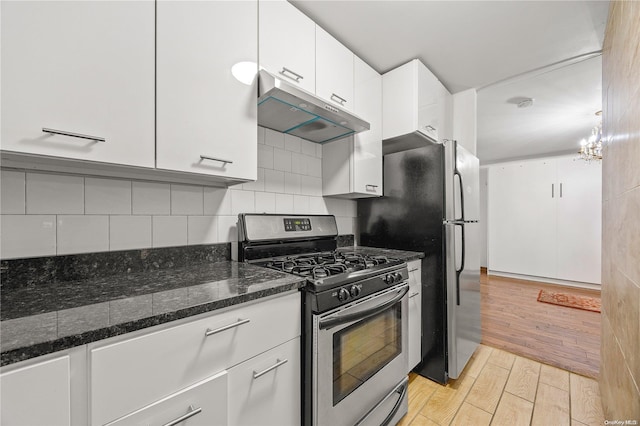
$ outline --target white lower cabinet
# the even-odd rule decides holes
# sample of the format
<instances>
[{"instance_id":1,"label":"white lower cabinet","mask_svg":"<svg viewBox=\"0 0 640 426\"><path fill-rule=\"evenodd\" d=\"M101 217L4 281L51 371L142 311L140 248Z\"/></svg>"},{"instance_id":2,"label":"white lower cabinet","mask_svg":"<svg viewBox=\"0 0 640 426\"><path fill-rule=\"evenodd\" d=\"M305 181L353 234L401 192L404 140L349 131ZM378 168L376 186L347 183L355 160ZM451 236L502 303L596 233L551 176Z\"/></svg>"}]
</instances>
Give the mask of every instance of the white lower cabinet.
<instances>
[{"instance_id":1,"label":"white lower cabinet","mask_svg":"<svg viewBox=\"0 0 640 426\"><path fill-rule=\"evenodd\" d=\"M296 338L242 363L229 370L229 387L228 391L229 407L229 425L246 426L256 425L265 426L296 425L301 423L301 375L300 338Z\"/></svg>"},{"instance_id":2,"label":"white lower cabinet","mask_svg":"<svg viewBox=\"0 0 640 426\"><path fill-rule=\"evenodd\" d=\"M411 371L421 360L422 321L421 294L421 260L408 261L409 277L409 299L408 338L408 371Z\"/></svg>"},{"instance_id":3,"label":"white lower cabinet","mask_svg":"<svg viewBox=\"0 0 640 426\"><path fill-rule=\"evenodd\" d=\"M146 413L156 413L149 407L167 404L174 407L168 396L175 395L235 366L243 365L244 361L252 362L258 354L267 354L271 349L301 336L301 295L296 293L238 306L219 313L205 315L188 322L126 339L115 338L89 348L90 406L90 424L101 425L121 419L136 412L136 423L154 423L147 420ZM209 403L217 406L220 399L226 399L226 387L217 385L212 389L224 389L210 394ZM291 402L283 403L284 399L278 397L277 402L282 405L271 405L273 413L266 416L279 415L290 408ZM235 393L244 392L235 384L244 376L234 371L229 382ZM286 358L292 363L281 371L287 371L293 365L299 364L299 352L296 361L293 353L286 353ZM267 368L271 359L265 359L264 364L254 367L258 369ZM273 379L274 375L269 373L257 385ZM253 389L247 389L253 400L258 397Z\"/></svg>"},{"instance_id":4,"label":"white lower cabinet","mask_svg":"<svg viewBox=\"0 0 640 426\"><path fill-rule=\"evenodd\" d=\"M227 372L223 371L150 405L110 423L106 426L144 425L194 425L223 426L228 424L226 392L227 394Z\"/></svg>"},{"instance_id":5,"label":"white lower cabinet","mask_svg":"<svg viewBox=\"0 0 640 426\"><path fill-rule=\"evenodd\" d=\"M1 399L0 424L10 426L49 426L70 425L71 413L70 378L70 365L69 356L63 356L58 358L40 362L5 372L0 375Z\"/></svg>"}]
</instances>

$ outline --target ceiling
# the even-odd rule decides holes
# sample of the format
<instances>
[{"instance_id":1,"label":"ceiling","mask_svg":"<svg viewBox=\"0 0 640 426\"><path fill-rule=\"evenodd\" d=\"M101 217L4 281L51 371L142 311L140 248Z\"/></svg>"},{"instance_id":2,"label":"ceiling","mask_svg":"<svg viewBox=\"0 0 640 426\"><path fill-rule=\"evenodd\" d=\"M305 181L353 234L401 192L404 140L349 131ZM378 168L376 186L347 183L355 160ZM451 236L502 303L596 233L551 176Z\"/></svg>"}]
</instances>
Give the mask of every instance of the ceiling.
<instances>
[{"instance_id":1,"label":"ceiling","mask_svg":"<svg viewBox=\"0 0 640 426\"><path fill-rule=\"evenodd\" d=\"M601 82L599 59L579 60L602 49L609 1L489 1L289 0L297 7L379 72L384 73L415 58L420 59L453 94L471 88L478 89L478 156L483 163L569 151L577 147L577 134L588 134L594 124L593 113L600 109ZM514 97L528 97L536 99L532 107L518 110L512 102ZM587 120L587 109L592 118Z\"/></svg>"}]
</instances>

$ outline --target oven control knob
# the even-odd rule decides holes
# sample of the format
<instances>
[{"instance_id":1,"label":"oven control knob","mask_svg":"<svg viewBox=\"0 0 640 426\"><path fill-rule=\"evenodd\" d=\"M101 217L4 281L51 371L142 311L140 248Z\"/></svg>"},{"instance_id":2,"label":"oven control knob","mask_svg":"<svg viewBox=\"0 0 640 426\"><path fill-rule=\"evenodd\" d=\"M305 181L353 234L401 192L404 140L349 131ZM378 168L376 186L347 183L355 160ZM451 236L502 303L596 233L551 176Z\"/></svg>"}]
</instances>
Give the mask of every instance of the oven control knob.
<instances>
[{"instance_id":1,"label":"oven control knob","mask_svg":"<svg viewBox=\"0 0 640 426\"><path fill-rule=\"evenodd\" d=\"M353 285L350 289L350 293L351 297L355 298L359 296L361 293L361 288L356 285Z\"/></svg>"},{"instance_id":2,"label":"oven control knob","mask_svg":"<svg viewBox=\"0 0 640 426\"><path fill-rule=\"evenodd\" d=\"M395 280L397 281L401 281L402 279L403 278L401 273L397 272L395 273L394 274Z\"/></svg>"},{"instance_id":3,"label":"oven control knob","mask_svg":"<svg viewBox=\"0 0 640 426\"><path fill-rule=\"evenodd\" d=\"M391 274L387 274L384 279L384 280L387 285L393 284L395 281L395 277Z\"/></svg>"},{"instance_id":4,"label":"oven control knob","mask_svg":"<svg viewBox=\"0 0 640 426\"><path fill-rule=\"evenodd\" d=\"M338 292L338 296L337 294L338 299L342 302L346 301L350 298L350 294L348 290L345 288L341 288Z\"/></svg>"}]
</instances>

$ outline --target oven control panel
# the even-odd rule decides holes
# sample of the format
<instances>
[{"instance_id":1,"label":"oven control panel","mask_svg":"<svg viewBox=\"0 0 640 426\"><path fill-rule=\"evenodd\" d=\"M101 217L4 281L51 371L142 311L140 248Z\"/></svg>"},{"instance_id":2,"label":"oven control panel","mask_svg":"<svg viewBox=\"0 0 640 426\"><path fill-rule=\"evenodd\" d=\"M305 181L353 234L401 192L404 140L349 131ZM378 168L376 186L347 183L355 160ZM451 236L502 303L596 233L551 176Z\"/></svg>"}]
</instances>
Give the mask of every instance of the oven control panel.
<instances>
[{"instance_id":1,"label":"oven control panel","mask_svg":"<svg viewBox=\"0 0 640 426\"><path fill-rule=\"evenodd\" d=\"M284 228L286 232L297 231L310 231L312 230L310 218L284 218Z\"/></svg>"}]
</instances>

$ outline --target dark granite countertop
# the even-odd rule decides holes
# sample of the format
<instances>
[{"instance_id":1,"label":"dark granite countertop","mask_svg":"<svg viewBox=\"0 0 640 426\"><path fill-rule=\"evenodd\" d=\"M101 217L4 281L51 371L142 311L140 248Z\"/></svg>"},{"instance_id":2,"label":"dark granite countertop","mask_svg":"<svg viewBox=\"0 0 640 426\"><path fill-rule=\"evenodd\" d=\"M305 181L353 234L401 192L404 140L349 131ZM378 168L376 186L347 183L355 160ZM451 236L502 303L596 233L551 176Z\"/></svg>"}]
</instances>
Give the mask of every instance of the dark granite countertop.
<instances>
[{"instance_id":1,"label":"dark granite countertop","mask_svg":"<svg viewBox=\"0 0 640 426\"><path fill-rule=\"evenodd\" d=\"M304 285L303 278L247 264L228 261L183 266L176 268L115 274L107 277L96 277L33 287L4 288L0 296L1 366L179 319L276 294L298 289Z\"/></svg>"},{"instance_id":2,"label":"dark granite countertop","mask_svg":"<svg viewBox=\"0 0 640 426\"><path fill-rule=\"evenodd\" d=\"M403 260L408 262L409 261L420 259L425 257L424 252L417 252L400 250L381 248L370 247L362 246L356 246L352 247L342 247L337 250L344 252L352 251L359 254L377 256L385 256L391 258L395 258Z\"/></svg>"}]
</instances>

